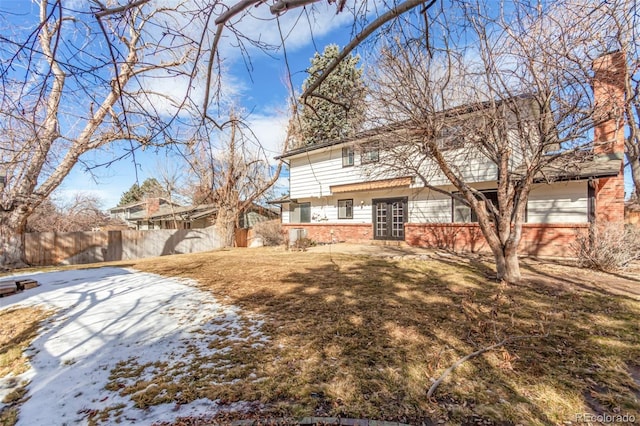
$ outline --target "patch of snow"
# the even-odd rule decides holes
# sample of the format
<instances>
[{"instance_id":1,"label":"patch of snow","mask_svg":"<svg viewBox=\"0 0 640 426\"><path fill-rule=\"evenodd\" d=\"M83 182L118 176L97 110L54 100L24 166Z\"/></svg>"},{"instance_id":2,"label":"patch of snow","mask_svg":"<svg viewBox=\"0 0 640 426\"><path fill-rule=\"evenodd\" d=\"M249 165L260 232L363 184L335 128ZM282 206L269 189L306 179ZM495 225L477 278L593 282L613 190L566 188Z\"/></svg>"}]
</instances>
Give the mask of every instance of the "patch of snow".
<instances>
[{"instance_id":1,"label":"patch of snow","mask_svg":"<svg viewBox=\"0 0 640 426\"><path fill-rule=\"evenodd\" d=\"M226 348L217 349L213 342L258 340L257 346L267 341L260 331L262 321L244 316L237 307L220 304L211 294L197 289L190 280L168 278L123 268L107 267L92 269L31 274L41 285L13 296L0 299L0 309L36 305L55 310L55 314L46 321L27 353L31 358L31 370L21 376L0 379L0 401L21 380L31 381L27 387L29 399L20 406L18 425L87 423L89 414L122 404L123 421L150 424L157 421L172 421L179 417L214 414L221 409L215 401L200 399L184 405L169 404L155 405L143 410L135 408L131 398L105 389L111 371L120 362L136 363L141 366L161 360L184 375L179 365L187 365L195 354L203 356L224 352ZM149 365L142 371L141 376L131 379L135 382L152 377L159 372L155 366ZM242 409L244 402L231 406L225 405L224 409Z\"/></svg>"}]
</instances>

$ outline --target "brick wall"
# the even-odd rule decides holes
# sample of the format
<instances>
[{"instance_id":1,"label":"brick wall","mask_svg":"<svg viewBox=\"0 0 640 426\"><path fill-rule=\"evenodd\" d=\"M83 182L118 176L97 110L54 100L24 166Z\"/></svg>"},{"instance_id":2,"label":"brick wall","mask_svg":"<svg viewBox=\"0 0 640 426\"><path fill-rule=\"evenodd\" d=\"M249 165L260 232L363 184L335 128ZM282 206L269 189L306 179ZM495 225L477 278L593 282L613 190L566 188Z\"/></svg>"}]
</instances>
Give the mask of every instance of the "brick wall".
<instances>
[{"instance_id":1,"label":"brick wall","mask_svg":"<svg viewBox=\"0 0 640 426\"><path fill-rule=\"evenodd\" d=\"M597 124L594 130L594 152L598 154L624 154L624 97L626 69L626 58L624 52L613 52L596 59L593 63L594 77L592 82L595 102L594 118ZM621 166L618 176L598 179L595 183L596 224L603 225L609 223L614 223L623 226L624 220L624 174Z\"/></svg>"},{"instance_id":2,"label":"brick wall","mask_svg":"<svg viewBox=\"0 0 640 426\"><path fill-rule=\"evenodd\" d=\"M347 224L306 223L302 224L282 224L282 229L287 237L290 229L305 229L308 238L318 243L331 243L342 242L361 243L373 240L373 230L371 224Z\"/></svg>"},{"instance_id":3,"label":"brick wall","mask_svg":"<svg viewBox=\"0 0 640 426\"><path fill-rule=\"evenodd\" d=\"M433 247L465 252L491 252L478 224L405 224L406 243L416 246ZM522 237L519 247L519 253L537 256L561 256L570 257L574 255L570 249L571 244L575 241L577 236L588 232L588 224L523 224Z\"/></svg>"},{"instance_id":4,"label":"brick wall","mask_svg":"<svg viewBox=\"0 0 640 426\"><path fill-rule=\"evenodd\" d=\"M160 203L160 199L158 198L148 198L144 201L146 202L146 211L147 217L148 217L159 211Z\"/></svg>"},{"instance_id":5,"label":"brick wall","mask_svg":"<svg viewBox=\"0 0 640 426\"><path fill-rule=\"evenodd\" d=\"M601 178L596 181L595 196L596 223L600 224L611 223L618 223L621 227L624 223L624 178L622 169L617 177Z\"/></svg>"},{"instance_id":6,"label":"brick wall","mask_svg":"<svg viewBox=\"0 0 640 426\"><path fill-rule=\"evenodd\" d=\"M405 227L405 242L411 246L438 248L463 252L490 252L478 224L423 223L425 224L407 223ZM573 253L570 248L577 236L588 232L588 224L524 224L521 243L518 250L522 254L540 256L557 256L572 257ZM282 224L283 231L288 235L290 229L306 229L307 237L316 242L321 243L340 242L365 243L373 241L372 224Z\"/></svg>"},{"instance_id":7,"label":"brick wall","mask_svg":"<svg viewBox=\"0 0 640 426\"><path fill-rule=\"evenodd\" d=\"M624 152L624 96L626 76L626 55L622 52L613 52L602 56L593 62L594 77L592 83L595 101L594 118L597 124L594 130L594 152L601 153Z\"/></svg>"}]
</instances>

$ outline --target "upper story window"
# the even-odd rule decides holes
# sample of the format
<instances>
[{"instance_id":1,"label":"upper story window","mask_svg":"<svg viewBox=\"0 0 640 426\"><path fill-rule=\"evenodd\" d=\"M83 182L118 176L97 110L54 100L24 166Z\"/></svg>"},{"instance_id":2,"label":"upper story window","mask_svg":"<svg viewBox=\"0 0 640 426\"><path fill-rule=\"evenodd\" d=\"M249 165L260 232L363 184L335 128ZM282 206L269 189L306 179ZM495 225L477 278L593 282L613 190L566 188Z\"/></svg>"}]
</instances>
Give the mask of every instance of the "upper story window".
<instances>
[{"instance_id":1,"label":"upper story window","mask_svg":"<svg viewBox=\"0 0 640 426\"><path fill-rule=\"evenodd\" d=\"M462 147L466 143L466 139L467 135L465 133L466 130L459 124L455 124L445 127L444 127L437 132L437 144L440 149L454 149Z\"/></svg>"},{"instance_id":2,"label":"upper story window","mask_svg":"<svg viewBox=\"0 0 640 426\"><path fill-rule=\"evenodd\" d=\"M342 148L342 166L344 167L353 166L354 164L354 151L352 147L344 147L346 148Z\"/></svg>"},{"instance_id":3,"label":"upper story window","mask_svg":"<svg viewBox=\"0 0 640 426\"><path fill-rule=\"evenodd\" d=\"M374 163L379 161L379 149L376 145L371 147L364 147L361 154L361 163L363 164Z\"/></svg>"}]
</instances>

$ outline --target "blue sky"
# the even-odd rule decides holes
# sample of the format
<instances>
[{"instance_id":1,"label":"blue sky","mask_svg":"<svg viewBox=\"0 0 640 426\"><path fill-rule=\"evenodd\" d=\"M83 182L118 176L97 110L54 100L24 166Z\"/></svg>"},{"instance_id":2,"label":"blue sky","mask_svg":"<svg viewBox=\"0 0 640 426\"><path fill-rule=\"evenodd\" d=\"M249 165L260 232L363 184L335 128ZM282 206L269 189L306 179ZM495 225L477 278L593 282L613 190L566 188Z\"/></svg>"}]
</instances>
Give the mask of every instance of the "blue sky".
<instances>
[{"instance_id":1,"label":"blue sky","mask_svg":"<svg viewBox=\"0 0 640 426\"><path fill-rule=\"evenodd\" d=\"M246 111L250 112L248 119L252 129L272 158L280 153L280 144L284 141L287 109L287 100L290 95L284 82L287 71L282 48L269 56L257 50L251 51L252 71L248 70L241 58L237 57L232 59L229 71L234 77L237 93L234 100ZM139 165L134 167L133 158L124 159L106 169L93 171L98 178L96 183L91 174L83 171L81 167L77 167L63 184L59 192L64 195L79 191L94 193L104 200L103 207L108 208L117 204L123 191L129 188L137 179L141 183L146 178L156 176L158 164L171 164L179 160L173 152L148 150L136 154L135 161ZM305 71L315 51L314 44L321 50L327 44L336 43L342 46L349 41L348 37L350 26L347 24L338 26L334 31L311 38L308 33L291 43L287 42L287 54L295 88L299 90L306 76ZM286 173L278 184L277 193L287 190ZM327 13L334 14L334 9L329 9Z\"/></svg>"},{"instance_id":2,"label":"blue sky","mask_svg":"<svg viewBox=\"0 0 640 426\"><path fill-rule=\"evenodd\" d=\"M284 136L289 93L285 83L287 72L282 48L267 54L257 49L250 49L253 70L249 71L242 59L232 47L223 45L222 50L227 61L226 66L235 103L250 113L248 120L252 129L271 157L278 155ZM108 166L87 171L83 163L78 164L57 191L57 197L66 198L77 192L92 193L100 198L104 208L115 206L123 192L136 182L142 183L146 178L157 176L158 167L175 165L181 159L172 151L149 149L136 152L135 157L126 158ZM292 30L286 42L286 46L291 74L295 89L299 90L306 76L305 71L316 48L322 50L326 44L335 43L342 46L348 42L353 18L345 14L336 15L334 6L327 6L323 1L315 6L318 12L314 21L313 37L309 30L309 25L303 18ZM39 7L28 0L0 0L0 16L13 25L36 26ZM246 18L242 28L248 35L276 44L280 41L275 21L267 22L256 19ZM109 152L90 153L83 158L89 162L107 162L123 153L122 149L114 149ZM280 20L284 28L291 28L303 9L288 11ZM73 8L87 5L83 0L65 0L65 5ZM158 90L172 90L170 84ZM171 0L152 0L152 2L171 2Z\"/></svg>"},{"instance_id":3,"label":"blue sky","mask_svg":"<svg viewBox=\"0 0 640 426\"><path fill-rule=\"evenodd\" d=\"M257 49L250 50L253 71L248 71L241 57L231 47L223 46L225 54L228 75L233 77L231 81L235 102L246 111L250 111L249 121L253 130L272 157L277 155L284 136L284 128L286 124L288 91L285 82L287 72L282 48L267 55ZM105 208L115 206L123 192L136 182L142 183L146 178L157 176L159 167L176 165L181 160L171 151L149 149L145 151L137 151L136 155L119 161L108 166L87 172L83 164L78 164L58 190L58 196L68 197L77 192L93 193L101 199ZM334 6L327 6L324 1L316 4L316 12L312 37L307 23L303 18L291 33L286 43L293 86L298 90L306 77L305 70L316 49L322 50L327 44L335 43L342 47L349 41L352 30L352 17L345 13L336 15ZM13 25L34 25L37 19L38 7L28 0L0 0L0 14ZM243 30L254 37L276 44L280 41L275 22L246 18L243 22ZM115 149L110 152L91 153L84 159L94 162L106 162L120 155L123 151ZM303 9L296 9L285 14L281 19L283 26L290 27L298 19ZM86 0L64 0L67 5L86 5ZM631 191L631 179L626 177L626 191ZM280 190L286 190L286 181L282 180ZM154 2L170 2L173 0L150 0ZM159 90L172 90L169 84Z\"/></svg>"}]
</instances>

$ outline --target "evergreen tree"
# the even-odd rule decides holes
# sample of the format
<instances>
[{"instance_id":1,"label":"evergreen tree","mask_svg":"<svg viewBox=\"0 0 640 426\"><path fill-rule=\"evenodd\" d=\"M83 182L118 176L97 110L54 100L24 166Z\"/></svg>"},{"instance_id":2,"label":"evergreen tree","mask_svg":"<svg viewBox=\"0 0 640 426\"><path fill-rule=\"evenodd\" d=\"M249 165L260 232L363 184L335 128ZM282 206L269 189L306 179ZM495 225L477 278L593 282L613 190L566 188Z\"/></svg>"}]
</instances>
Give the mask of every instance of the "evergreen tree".
<instances>
[{"instance_id":1,"label":"evergreen tree","mask_svg":"<svg viewBox=\"0 0 640 426\"><path fill-rule=\"evenodd\" d=\"M128 190L123 193L119 202L118 206L122 206L134 202L140 201L146 198L164 197L168 197L169 194L155 178L147 178L142 184L141 186L135 183Z\"/></svg>"},{"instance_id":2,"label":"evergreen tree","mask_svg":"<svg viewBox=\"0 0 640 426\"><path fill-rule=\"evenodd\" d=\"M162 197L169 198L169 193L160 183L156 178L147 178L142 184L140 188L142 194L142 198L151 198Z\"/></svg>"},{"instance_id":3,"label":"evergreen tree","mask_svg":"<svg viewBox=\"0 0 640 426\"><path fill-rule=\"evenodd\" d=\"M364 102L365 94L362 68L358 68L359 56L350 55L341 62L335 70L331 72L314 93L306 99L306 103L302 107L300 126L300 146L344 138L355 134L361 127L364 117ZM303 85L303 91L312 84L323 73L325 68L339 55L340 50L337 45L333 44L325 47L322 55L316 53L311 60L311 65L307 71L309 75Z\"/></svg>"},{"instance_id":4,"label":"evergreen tree","mask_svg":"<svg viewBox=\"0 0 640 426\"><path fill-rule=\"evenodd\" d=\"M142 193L138 184L134 183L129 189L122 194L118 206L123 206L135 202L142 200Z\"/></svg>"}]
</instances>

